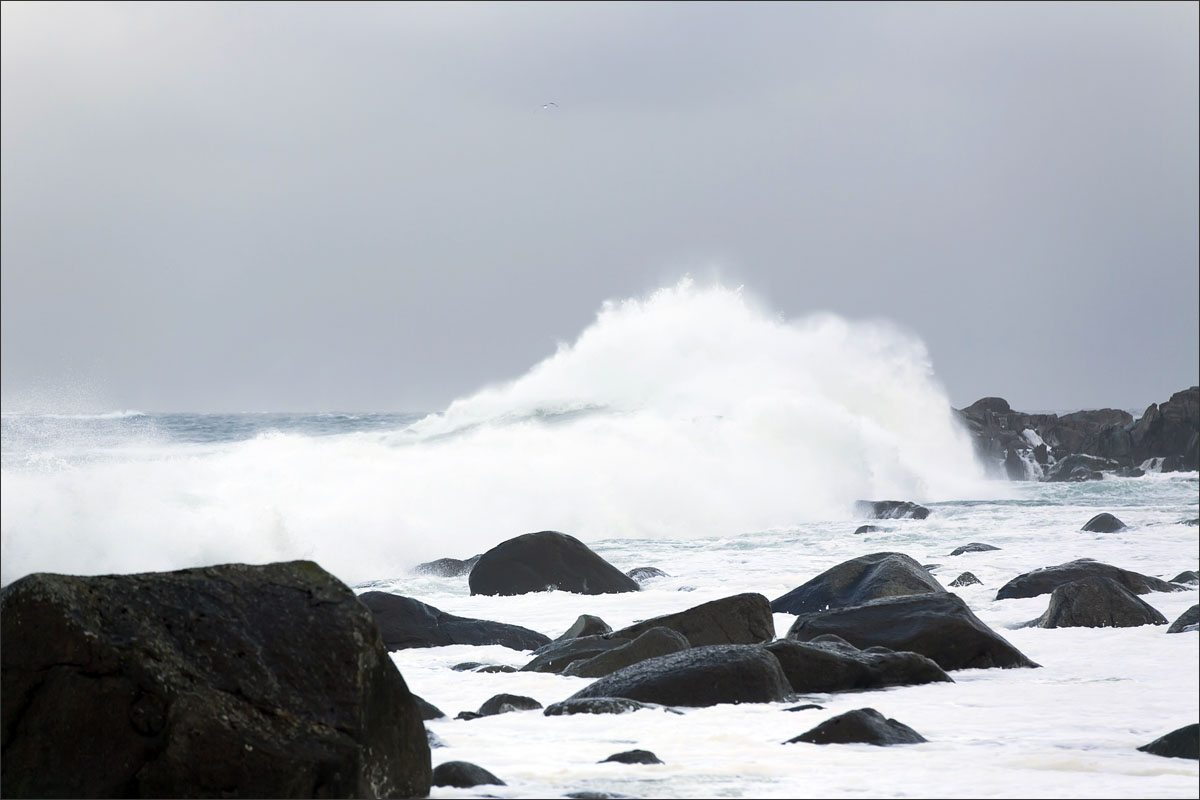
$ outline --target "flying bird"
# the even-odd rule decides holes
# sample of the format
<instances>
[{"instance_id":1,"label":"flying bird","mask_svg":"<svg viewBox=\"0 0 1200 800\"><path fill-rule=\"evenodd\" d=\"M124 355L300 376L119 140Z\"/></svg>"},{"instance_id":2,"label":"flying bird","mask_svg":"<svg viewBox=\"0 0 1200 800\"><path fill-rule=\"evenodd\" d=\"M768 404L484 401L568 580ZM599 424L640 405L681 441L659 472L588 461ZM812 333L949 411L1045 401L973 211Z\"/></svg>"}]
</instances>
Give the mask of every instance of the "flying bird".
<instances>
[{"instance_id":1,"label":"flying bird","mask_svg":"<svg viewBox=\"0 0 1200 800\"><path fill-rule=\"evenodd\" d=\"M542 105L541 108L544 110L553 110L558 108L558 104L554 102L549 102Z\"/></svg>"}]
</instances>

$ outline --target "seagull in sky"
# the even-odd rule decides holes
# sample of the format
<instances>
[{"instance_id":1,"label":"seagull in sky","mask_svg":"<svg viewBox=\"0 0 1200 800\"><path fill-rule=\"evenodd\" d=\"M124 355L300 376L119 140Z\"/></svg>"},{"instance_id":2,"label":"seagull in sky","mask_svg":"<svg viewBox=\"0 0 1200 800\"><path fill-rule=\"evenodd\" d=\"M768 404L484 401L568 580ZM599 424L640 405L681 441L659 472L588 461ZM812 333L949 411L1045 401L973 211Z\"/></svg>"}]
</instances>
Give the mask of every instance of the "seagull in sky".
<instances>
[{"instance_id":1,"label":"seagull in sky","mask_svg":"<svg viewBox=\"0 0 1200 800\"><path fill-rule=\"evenodd\" d=\"M542 105L541 108L544 110L554 110L558 108L558 104L554 102L549 102Z\"/></svg>"}]
</instances>

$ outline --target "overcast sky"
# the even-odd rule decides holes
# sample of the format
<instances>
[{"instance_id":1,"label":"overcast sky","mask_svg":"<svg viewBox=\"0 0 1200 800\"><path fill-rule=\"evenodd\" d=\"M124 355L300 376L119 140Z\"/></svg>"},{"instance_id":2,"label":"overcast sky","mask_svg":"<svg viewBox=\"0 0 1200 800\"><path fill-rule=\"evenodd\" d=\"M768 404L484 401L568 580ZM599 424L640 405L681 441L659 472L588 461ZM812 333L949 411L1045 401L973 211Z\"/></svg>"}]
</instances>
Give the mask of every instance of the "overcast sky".
<instances>
[{"instance_id":1,"label":"overcast sky","mask_svg":"<svg viewBox=\"0 0 1200 800\"><path fill-rule=\"evenodd\" d=\"M589 325L603 301L641 294L690 274L740 285L787 318L827 310L855 319L889 318L924 340L954 406L998 394L1022 410L1145 406L1197 382L1200 341L1198 4L606 3L2 3L2 378L5 410L82 398L95 406L153 411L433 410L487 383L517 376Z\"/></svg>"}]
</instances>

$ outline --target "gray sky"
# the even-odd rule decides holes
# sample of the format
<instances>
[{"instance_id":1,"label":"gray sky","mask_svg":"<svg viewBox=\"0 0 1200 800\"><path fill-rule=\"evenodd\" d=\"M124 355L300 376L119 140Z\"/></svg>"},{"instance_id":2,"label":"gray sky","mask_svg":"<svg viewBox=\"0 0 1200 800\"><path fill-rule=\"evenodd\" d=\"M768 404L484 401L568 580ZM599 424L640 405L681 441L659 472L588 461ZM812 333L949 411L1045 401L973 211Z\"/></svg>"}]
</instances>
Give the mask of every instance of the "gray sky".
<instances>
[{"instance_id":1,"label":"gray sky","mask_svg":"<svg viewBox=\"0 0 1200 800\"><path fill-rule=\"evenodd\" d=\"M516 3L27 4L2 3L2 378L5 410L72 397L108 408L155 410L432 410L489 382L517 376L591 323L602 301L640 294L691 273L739 284L788 318L826 309L853 319L887 317L923 339L954 406L997 394L1024 410L1146 406L1198 381L1200 353L1198 4Z\"/></svg>"}]
</instances>

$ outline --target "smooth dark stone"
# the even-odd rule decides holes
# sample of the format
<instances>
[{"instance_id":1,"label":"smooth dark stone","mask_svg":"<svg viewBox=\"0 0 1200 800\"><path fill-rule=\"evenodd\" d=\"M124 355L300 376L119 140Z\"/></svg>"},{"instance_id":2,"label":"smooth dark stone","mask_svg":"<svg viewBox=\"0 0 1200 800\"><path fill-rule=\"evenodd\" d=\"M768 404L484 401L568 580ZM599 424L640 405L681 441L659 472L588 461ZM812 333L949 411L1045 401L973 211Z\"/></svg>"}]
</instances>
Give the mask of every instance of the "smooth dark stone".
<instances>
[{"instance_id":1,"label":"smooth dark stone","mask_svg":"<svg viewBox=\"0 0 1200 800\"><path fill-rule=\"evenodd\" d=\"M883 552L858 557L835 566L771 602L770 607L774 613L802 614L826 609L858 605L869 600L884 597L946 591L928 571L912 558L901 553Z\"/></svg>"},{"instance_id":2,"label":"smooth dark stone","mask_svg":"<svg viewBox=\"0 0 1200 800\"><path fill-rule=\"evenodd\" d=\"M1120 519L1109 513L1101 513L1091 518L1081 529L1082 531L1107 533L1110 532L1116 532L1128 528Z\"/></svg>"},{"instance_id":3,"label":"smooth dark stone","mask_svg":"<svg viewBox=\"0 0 1200 800\"><path fill-rule=\"evenodd\" d=\"M1200 760L1200 724L1194 723L1171 732L1147 744L1137 748L1138 750L1159 756Z\"/></svg>"},{"instance_id":4,"label":"smooth dark stone","mask_svg":"<svg viewBox=\"0 0 1200 800\"><path fill-rule=\"evenodd\" d=\"M1180 573L1169 581L1172 583L1183 584L1191 584L1200 583L1200 573L1193 570L1189 570Z\"/></svg>"},{"instance_id":5,"label":"smooth dark stone","mask_svg":"<svg viewBox=\"0 0 1200 800\"><path fill-rule=\"evenodd\" d=\"M436 786L448 786L458 788L470 788L481 785L508 785L487 770L472 763L463 761L451 761L440 764L432 771L432 784Z\"/></svg>"},{"instance_id":6,"label":"smooth dark stone","mask_svg":"<svg viewBox=\"0 0 1200 800\"><path fill-rule=\"evenodd\" d=\"M622 697L643 702L674 706L703 707L724 703L777 702L785 700L792 689L776 657L758 645L713 645L698 647L642 661L598 680L568 698Z\"/></svg>"},{"instance_id":7,"label":"smooth dark stone","mask_svg":"<svg viewBox=\"0 0 1200 800\"><path fill-rule=\"evenodd\" d=\"M490 698L482 704L478 712L480 716L492 716L515 711L534 710L543 708L542 704L530 697L508 694L499 694Z\"/></svg>"},{"instance_id":8,"label":"smooth dark stone","mask_svg":"<svg viewBox=\"0 0 1200 800\"><path fill-rule=\"evenodd\" d=\"M444 712L419 696L413 695L418 707L421 719L424 721L446 717Z\"/></svg>"},{"instance_id":9,"label":"smooth dark stone","mask_svg":"<svg viewBox=\"0 0 1200 800\"><path fill-rule=\"evenodd\" d=\"M551 590L555 590L589 595L638 591L638 584L574 537L553 530L522 535L505 541L483 554L468 577L471 595L514 595Z\"/></svg>"},{"instance_id":10,"label":"smooth dark stone","mask_svg":"<svg viewBox=\"0 0 1200 800\"><path fill-rule=\"evenodd\" d=\"M664 763L651 751L637 749L613 754L599 763L604 763L613 762L629 764L660 764Z\"/></svg>"},{"instance_id":11,"label":"smooth dark stone","mask_svg":"<svg viewBox=\"0 0 1200 800\"><path fill-rule=\"evenodd\" d=\"M860 649L879 645L893 650L915 652L930 658L946 671L969 668L1014 667L1034 667L1038 666L974 615L963 600L953 593L943 592L876 599L857 606L811 613L797 617L786 637L798 641L811 641L824 634L836 634Z\"/></svg>"},{"instance_id":12,"label":"smooth dark stone","mask_svg":"<svg viewBox=\"0 0 1200 800\"><path fill-rule=\"evenodd\" d=\"M1200 629L1200 605L1193 605L1171 624L1166 633L1177 633L1192 632Z\"/></svg>"},{"instance_id":13,"label":"smooth dark stone","mask_svg":"<svg viewBox=\"0 0 1200 800\"><path fill-rule=\"evenodd\" d=\"M1119 583L1107 577L1093 576L1059 586L1052 592L1048 608L1041 617L1025 624L1029 627L1048 628L1083 627L1136 627L1149 624L1164 625L1168 622L1163 615Z\"/></svg>"},{"instance_id":14,"label":"smooth dark stone","mask_svg":"<svg viewBox=\"0 0 1200 800\"><path fill-rule=\"evenodd\" d=\"M816 704L804 704L792 707L783 710L790 712L793 712L809 710L818 710L823 709L826 707Z\"/></svg>"},{"instance_id":15,"label":"smooth dark stone","mask_svg":"<svg viewBox=\"0 0 1200 800\"><path fill-rule=\"evenodd\" d=\"M594 697L590 698L571 698L547 706L544 712L544 716L555 716L585 713L590 714L621 714L646 709L656 709L676 714L683 714L675 709L657 704L639 702L625 698L609 697Z\"/></svg>"},{"instance_id":16,"label":"smooth dark stone","mask_svg":"<svg viewBox=\"0 0 1200 800\"><path fill-rule=\"evenodd\" d=\"M473 671L480 667L485 666L484 662L475 662L464 662L451 666L452 671Z\"/></svg>"},{"instance_id":17,"label":"smooth dark stone","mask_svg":"<svg viewBox=\"0 0 1200 800\"><path fill-rule=\"evenodd\" d=\"M500 645L518 650L532 650L551 642L548 636L520 626L497 622L455 616L411 598L371 590L359 596L359 600L371 610L388 649L393 651L410 648L443 646L455 644L478 645Z\"/></svg>"},{"instance_id":18,"label":"smooth dark stone","mask_svg":"<svg viewBox=\"0 0 1200 800\"><path fill-rule=\"evenodd\" d=\"M884 530L874 525L861 525L853 533L856 535L860 535Z\"/></svg>"},{"instance_id":19,"label":"smooth dark stone","mask_svg":"<svg viewBox=\"0 0 1200 800\"><path fill-rule=\"evenodd\" d=\"M955 548L948 556L956 556L970 552L980 552L1000 550L1002 548L983 543L976 543L975 542Z\"/></svg>"},{"instance_id":20,"label":"smooth dark stone","mask_svg":"<svg viewBox=\"0 0 1200 800\"><path fill-rule=\"evenodd\" d=\"M1090 559L1079 559L1059 565L1042 568L1017 576L1001 587L996 596L996 600L1031 597L1049 593L1059 586L1087 577L1096 576L1112 578L1136 594L1145 594L1152 591L1184 591L1180 587L1153 577L1143 575Z\"/></svg>"},{"instance_id":21,"label":"smooth dark stone","mask_svg":"<svg viewBox=\"0 0 1200 800\"><path fill-rule=\"evenodd\" d=\"M8 797L208 797L233 788L245 797L385 796L422 797L430 790L430 755L419 707L383 645L376 623L352 590L310 560L262 565L232 564L171 572L83 577L34 573L0 591L0 728L3 732L2 795Z\"/></svg>"},{"instance_id":22,"label":"smooth dark stone","mask_svg":"<svg viewBox=\"0 0 1200 800\"><path fill-rule=\"evenodd\" d=\"M562 674L575 677L596 678L602 677L623 668L647 659L687 649L691 646L687 638L674 630L662 627L656 627L650 629L633 640L619 647L606 651L586 660L575 660L563 670Z\"/></svg>"},{"instance_id":23,"label":"smooth dark stone","mask_svg":"<svg viewBox=\"0 0 1200 800\"><path fill-rule=\"evenodd\" d=\"M641 584L653 578L666 577L670 576L662 570L655 567L637 567L626 572L627 576Z\"/></svg>"},{"instance_id":24,"label":"smooth dark stone","mask_svg":"<svg viewBox=\"0 0 1200 800\"><path fill-rule=\"evenodd\" d=\"M527 671L560 673L575 661L589 659L607 651L623 646L632 640L611 634L579 637L555 642L534 651L534 658L518 671Z\"/></svg>"},{"instance_id":25,"label":"smooth dark stone","mask_svg":"<svg viewBox=\"0 0 1200 800\"><path fill-rule=\"evenodd\" d=\"M885 648L875 651L864 651L844 642L838 644L831 641L805 642L781 639L762 646L777 658L794 692L806 694L873 689L891 686L923 684L933 682L952 682L951 678L931 659L913 652L895 652Z\"/></svg>"},{"instance_id":26,"label":"smooth dark stone","mask_svg":"<svg viewBox=\"0 0 1200 800\"><path fill-rule=\"evenodd\" d=\"M972 573L968 571L962 573L949 584L952 587L963 587L971 585L982 585L982 582Z\"/></svg>"},{"instance_id":27,"label":"smooth dark stone","mask_svg":"<svg viewBox=\"0 0 1200 800\"><path fill-rule=\"evenodd\" d=\"M606 634L611 632L611 627L597 616L584 614L579 616L573 624L561 635L553 641L558 642L580 637Z\"/></svg>"},{"instance_id":28,"label":"smooth dark stone","mask_svg":"<svg viewBox=\"0 0 1200 800\"><path fill-rule=\"evenodd\" d=\"M910 727L893 719L887 718L871 707L850 711L827 720L809 731L785 742L790 743L803 742L816 744L863 743L880 746L921 743L928 741Z\"/></svg>"},{"instance_id":29,"label":"smooth dark stone","mask_svg":"<svg viewBox=\"0 0 1200 800\"><path fill-rule=\"evenodd\" d=\"M463 560L448 558L443 558L420 564L413 568L412 573L428 575L439 577L458 577L469 574L475 564L479 559L481 555L476 555L469 559Z\"/></svg>"},{"instance_id":30,"label":"smooth dark stone","mask_svg":"<svg viewBox=\"0 0 1200 800\"><path fill-rule=\"evenodd\" d=\"M927 518L930 512L928 508L906 501L857 501L855 506L856 512L861 515L876 519L898 519L909 518L919 520Z\"/></svg>"},{"instance_id":31,"label":"smooth dark stone","mask_svg":"<svg viewBox=\"0 0 1200 800\"><path fill-rule=\"evenodd\" d=\"M664 615L636 623L613 633L612 637L632 640L654 627L665 627L682 634L694 646L725 644L747 644L769 641L775 638L775 628L770 606L765 596L755 593L745 593L715 600L674 613Z\"/></svg>"},{"instance_id":32,"label":"smooth dark stone","mask_svg":"<svg viewBox=\"0 0 1200 800\"><path fill-rule=\"evenodd\" d=\"M461 711L456 715L455 719L468 721L482 718L483 715L473 711Z\"/></svg>"}]
</instances>

